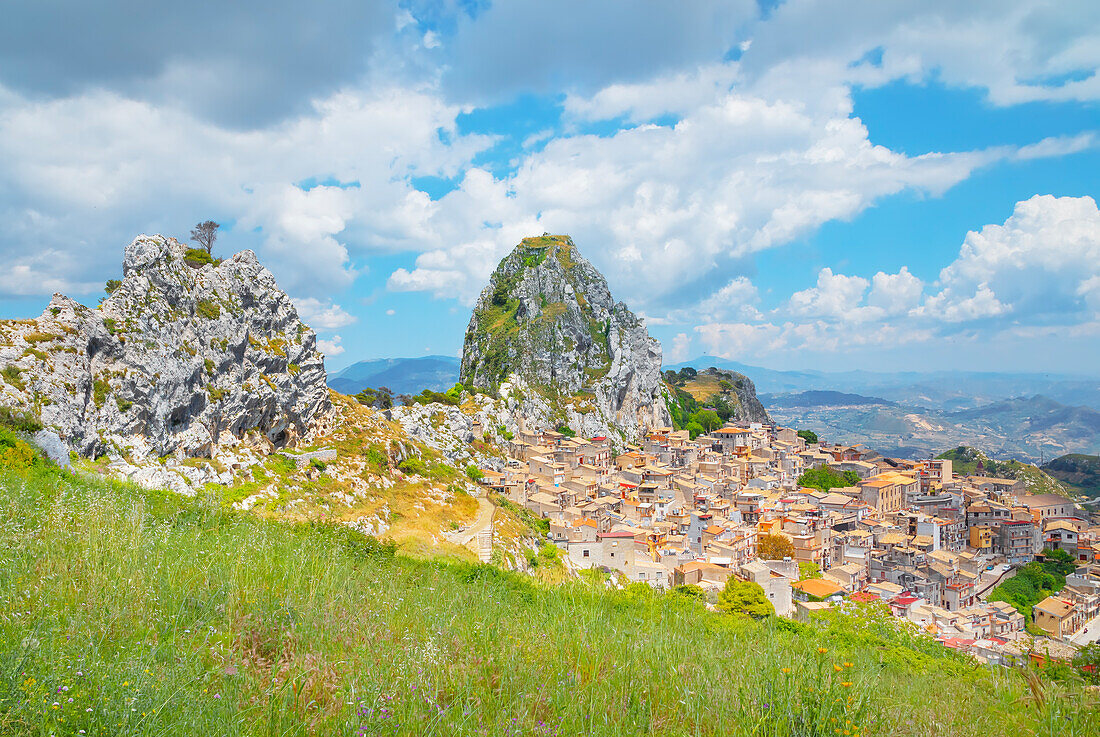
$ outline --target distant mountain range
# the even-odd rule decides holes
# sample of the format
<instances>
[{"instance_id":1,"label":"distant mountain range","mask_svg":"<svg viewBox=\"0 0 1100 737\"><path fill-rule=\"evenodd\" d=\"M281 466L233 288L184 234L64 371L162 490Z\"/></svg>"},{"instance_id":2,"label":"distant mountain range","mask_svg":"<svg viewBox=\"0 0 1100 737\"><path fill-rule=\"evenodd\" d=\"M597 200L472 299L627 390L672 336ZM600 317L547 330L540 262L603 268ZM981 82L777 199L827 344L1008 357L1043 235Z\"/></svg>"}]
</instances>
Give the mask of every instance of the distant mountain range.
<instances>
[{"instance_id":1,"label":"distant mountain range","mask_svg":"<svg viewBox=\"0 0 1100 737\"><path fill-rule=\"evenodd\" d=\"M388 387L396 394L416 394L425 389L444 391L450 388L458 381L460 364L459 359L451 356L433 355L413 358L376 359L357 362L329 377L328 383L331 388L344 394L355 394L366 388Z\"/></svg>"},{"instance_id":2,"label":"distant mountain range","mask_svg":"<svg viewBox=\"0 0 1100 737\"><path fill-rule=\"evenodd\" d=\"M895 402L880 398L828 390L811 390L792 394L762 394L759 398L767 406L781 408L806 407L882 405L889 406L898 406Z\"/></svg>"},{"instance_id":3,"label":"distant mountain range","mask_svg":"<svg viewBox=\"0 0 1100 737\"><path fill-rule=\"evenodd\" d=\"M1002 400L971 409L951 411L893 403L813 403L800 399L801 395L783 395L775 397L762 396L761 400L776 421L801 429L811 429L824 439L846 443L863 443L885 454L908 458L927 457L946 448L962 445L976 447L995 459L1015 458L1029 462L1036 462L1070 453L1100 453L1100 413L1088 407L1070 407L1043 396Z\"/></svg>"},{"instance_id":4,"label":"distant mountain range","mask_svg":"<svg viewBox=\"0 0 1100 737\"><path fill-rule=\"evenodd\" d=\"M713 366L742 373L752 378L761 394L785 394L816 390L847 392L883 398L903 405L948 411L976 408L1005 399L1042 395L1066 406L1088 407L1100 411L1100 377L1051 373L1011 373L956 371L914 372L877 372L860 370L840 372L827 372L810 370L784 371L757 367L713 356L704 356L664 367L675 370L688 366L701 369Z\"/></svg>"}]
</instances>

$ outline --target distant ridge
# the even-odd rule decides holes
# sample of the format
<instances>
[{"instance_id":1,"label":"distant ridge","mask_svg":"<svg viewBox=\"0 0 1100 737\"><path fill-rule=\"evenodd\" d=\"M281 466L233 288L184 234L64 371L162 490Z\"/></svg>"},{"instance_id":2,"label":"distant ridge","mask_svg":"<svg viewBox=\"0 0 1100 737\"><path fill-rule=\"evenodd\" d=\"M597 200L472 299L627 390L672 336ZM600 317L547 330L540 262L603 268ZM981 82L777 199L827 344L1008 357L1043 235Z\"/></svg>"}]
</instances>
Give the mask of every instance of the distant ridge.
<instances>
[{"instance_id":1,"label":"distant ridge","mask_svg":"<svg viewBox=\"0 0 1100 737\"><path fill-rule=\"evenodd\" d=\"M452 356L431 355L422 357L373 359L356 362L329 378L329 387L343 394L355 394L366 388L388 387L396 394L415 394L427 389L442 391L450 388L459 380L459 359Z\"/></svg>"},{"instance_id":2,"label":"distant ridge","mask_svg":"<svg viewBox=\"0 0 1100 737\"><path fill-rule=\"evenodd\" d=\"M877 405L890 406L898 406L896 402L876 397L826 390L812 390L793 394L769 394L761 395L760 399L766 406L786 408L793 407L851 406Z\"/></svg>"}]
</instances>

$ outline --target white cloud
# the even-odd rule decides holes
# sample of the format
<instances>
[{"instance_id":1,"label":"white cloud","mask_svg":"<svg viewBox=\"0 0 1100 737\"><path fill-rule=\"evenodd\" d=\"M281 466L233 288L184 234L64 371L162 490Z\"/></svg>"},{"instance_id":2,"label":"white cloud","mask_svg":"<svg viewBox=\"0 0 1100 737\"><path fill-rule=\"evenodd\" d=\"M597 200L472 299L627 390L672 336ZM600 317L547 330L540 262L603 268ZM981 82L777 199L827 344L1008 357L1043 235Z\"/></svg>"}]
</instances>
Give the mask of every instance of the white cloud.
<instances>
[{"instance_id":1,"label":"white cloud","mask_svg":"<svg viewBox=\"0 0 1100 737\"><path fill-rule=\"evenodd\" d=\"M303 321L315 330L334 330L356 323L358 318L346 312L338 304L334 304L330 301L324 302L315 298L297 298L294 302Z\"/></svg>"},{"instance_id":2,"label":"white cloud","mask_svg":"<svg viewBox=\"0 0 1100 737\"><path fill-rule=\"evenodd\" d=\"M952 322L1009 315L1018 322L1071 324L1082 319L1088 309L1092 280L1100 275L1100 211L1091 197L1056 197L1049 195L1037 195L1016 205L1012 214L1002 225L992 224L967 234L956 260L941 271L939 281L940 291L926 301L921 313L932 319L939 315Z\"/></svg>"},{"instance_id":3,"label":"white cloud","mask_svg":"<svg viewBox=\"0 0 1100 737\"><path fill-rule=\"evenodd\" d=\"M0 257L11 267L32 267L33 254L51 252L57 257L39 266L46 279L62 280L65 268L95 283L115 275L124 245L139 231L182 235L200 218L236 222L231 232L223 232L217 247L228 249L254 248L286 289L302 296L322 297L347 286L362 270L351 265L356 253L430 246L449 236L432 229L433 202L407 182L412 175L454 176L489 139L459 135L454 121L461 108L446 105L430 93L376 85L368 91L344 92L316 102L312 113L285 124L245 133L228 130L186 114L98 90L64 99L37 101L0 89L0 191L18 194L0 202ZM311 180L323 182L320 186L297 185Z\"/></svg>"},{"instance_id":4,"label":"white cloud","mask_svg":"<svg viewBox=\"0 0 1100 737\"><path fill-rule=\"evenodd\" d=\"M867 300L868 305L880 309L886 315L895 315L902 314L916 307L920 302L923 292L923 282L917 277L910 273L907 267L902 266L896 274L889 274L880 271L873 276L871 290Z\"/></svg>"},{"instance_id":5,"label":"white cloud","mask_svg":"<svg viewBox=\"0 0 1100 737\"><path fill-rule=\"evenodd\" d=\"M691 345L691 337L685 333L679 333L674 338L671 347L666 347L664 353L664 361L666 364L671 363L677 363L688 359Z\"/></svg>"},{"instance_id":6,"label":"white cloud","mask_svg":"<svg viewBox=\"0 0 1100 737\"><path fill-rule=\"evenodd\" d=\"M816 287L796 292L791 296L789 304L791 310L794 314L811 317L822 317L848 319L860 304L869 284L867 280L861 277L836 274L827 266L819 272Z\"/></svg>"},{"instance_id":7,"label":"white cloud","mask_svg":"<svg viewBox=\"0 0 1100 737\"><path fill-rule=\"evenodd\" d=\"M341 345L342 339L340 335L335 335L328 339L322 339L317 341L318 350L327 357L334 357L344 353L346 349Z\"/></svg>"},{"instance_id":8,"label":"white cloud","mask_svg":"<svg viewBox=\"0 0 1100 737\"><path fill-rule=\"evenodd\" d=\"M397 313L394 309L390 308L385 311L386 316L393 316Z\"/></svg>"}]
</instances>

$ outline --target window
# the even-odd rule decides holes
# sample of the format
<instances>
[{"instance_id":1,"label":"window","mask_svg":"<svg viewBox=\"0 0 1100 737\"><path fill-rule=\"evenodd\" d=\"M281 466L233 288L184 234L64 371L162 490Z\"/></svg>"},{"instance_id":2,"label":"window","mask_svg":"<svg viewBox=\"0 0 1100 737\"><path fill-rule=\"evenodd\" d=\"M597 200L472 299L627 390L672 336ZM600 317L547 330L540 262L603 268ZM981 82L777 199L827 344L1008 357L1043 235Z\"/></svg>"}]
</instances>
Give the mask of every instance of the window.
<instances>
[{"instance_id":1,"label":"window","mask_svg":"<svg viewBox=\"0 0 1100 737\"><path fill-rule=\"evenodd\" d=\"M587 559L590 555L590 551L586 549L583 552L582 557Z\"/></svg>"}]
</instances>

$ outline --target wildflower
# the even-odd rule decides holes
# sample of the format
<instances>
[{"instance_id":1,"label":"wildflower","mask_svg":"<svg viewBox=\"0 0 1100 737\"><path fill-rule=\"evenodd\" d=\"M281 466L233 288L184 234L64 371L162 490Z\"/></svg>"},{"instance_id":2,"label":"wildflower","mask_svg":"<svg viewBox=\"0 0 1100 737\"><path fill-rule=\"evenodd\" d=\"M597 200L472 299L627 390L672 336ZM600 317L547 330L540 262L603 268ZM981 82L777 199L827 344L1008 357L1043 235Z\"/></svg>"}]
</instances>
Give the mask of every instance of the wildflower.
<instances>
[{"instance_id":1,"label":"wildflower","mask_svg":"<svg viewBox=\"0 0 1100 737\"><path fill-rule=\"evenodd\" d=\"M820 647L816 650L821 654L825 654L828 652L827 648L821 647Z\"/></svg>"},{"instance_id":2,"label":"wildflower","mask_svg":"<svg viewBox=\"0 0 1100 737\"><path fill-rule=\"evenodd\" d=\"M853 667L853 664L850 662L845 662L844 665L844 667L849 668Z\"/></svg>"},{"instance_id":3,"label":"wildflower","mask_svg":"<svg viewBox=\"0 0 1100 737\"><path fill-rule=\"evenodd\" d=\"M848 688L852 686L852 682L851 682L846 681L841 683L841 687Z\"/></svg>"},{"instance_id":4,"label":"wildflower","mask_svg":"<svg viewBox=\"0 0 1100 737\"><path fill-rule=\"evenodd\" d=\"M785 674L789 674L791 671L791 669L789 668L783 668L782 671Z\"/></svg>"},{"instance_id":5,"label":"wildflower","mask_svg":"<svg viewBox=\"0 0 1100 737\"><path fill-rule=\"evenodd\" d=\"M122 685L124 687L130 686L128 681L124 681Z\"/></svg>"},{"instance_id":6,"label":"wildflower","mask_svg":"<svg viewBox=\"0 0 1100 737\"><path fill-rule=\"evenodd\" d=\"M842 671L842 667L839 665L834 664L834 669L837 673L838 672Z\"/></svg>"}]
</instances>

